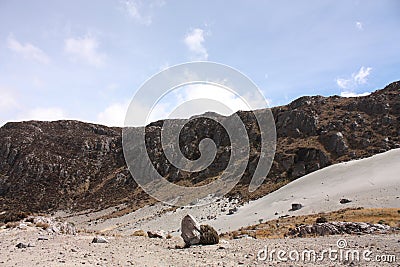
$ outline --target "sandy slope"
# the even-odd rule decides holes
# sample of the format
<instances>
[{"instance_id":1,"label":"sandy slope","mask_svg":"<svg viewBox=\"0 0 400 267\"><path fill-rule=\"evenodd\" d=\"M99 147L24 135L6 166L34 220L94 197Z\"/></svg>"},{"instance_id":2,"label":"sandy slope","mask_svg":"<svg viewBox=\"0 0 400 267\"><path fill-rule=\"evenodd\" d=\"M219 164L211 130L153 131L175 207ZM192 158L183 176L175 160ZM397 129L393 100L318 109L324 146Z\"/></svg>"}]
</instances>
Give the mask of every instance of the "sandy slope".
<instances>
[{"instance_id":1,"label":"sandy slope","mask_svg":"<svg viewBox=\"0 0 400 267\"><path fill-rule=\"evenodd\" d=\"M259 219L267 220L274 219L286 214L291 215L309 214L336 210L347 207L400 207L400 149L395 149L369 158L333 165L304 176L296 180L274 192L264 197L249 203L239 208L238 212L233 215L223 215L214 220L208 222L220 231L234 230L244 226L258 223ZM289 211L292 203L301 203L304 207L297 211ZM342 197L353 201L347 204L340 204L339 201ZM278 215L274 214L278 211Z\"/></svg>"},{"instance_id":2,"label":"sandy slope","mask_svg":"<svg viewBox=\"0 0 400 267\"><path fill-rule=\"evenodd\" d=\"M180 221L187 213L191 214L201 223L206 223L212 225L220 232L239 229L240 227L258 223L260 219L267 220L274 219L284 215L300 215L326 211L333 211L348 207L400 207L400 149L396 149L364 159L339 164L328 167L307 175L294 181L274 192L262 198L244 205L233 215L227 215L229 209L237 206L234 202L230 202L226 199L204 206L192 208L180 208L175 211L169 211L169 207L159 203L153 206L147 206L135 212L116 218L105 220L95 220L101 216L113 212L112 208L95 213L76 215L71 216L62 212L57 215L77 224L78 228L129 235L135 230L162 230L179 235ZM297 211L289 211L292 203L301 203L304 207ZM346 198L353 201L347 204L339 204L340 198Z\"/></svg>"}]
</instances>

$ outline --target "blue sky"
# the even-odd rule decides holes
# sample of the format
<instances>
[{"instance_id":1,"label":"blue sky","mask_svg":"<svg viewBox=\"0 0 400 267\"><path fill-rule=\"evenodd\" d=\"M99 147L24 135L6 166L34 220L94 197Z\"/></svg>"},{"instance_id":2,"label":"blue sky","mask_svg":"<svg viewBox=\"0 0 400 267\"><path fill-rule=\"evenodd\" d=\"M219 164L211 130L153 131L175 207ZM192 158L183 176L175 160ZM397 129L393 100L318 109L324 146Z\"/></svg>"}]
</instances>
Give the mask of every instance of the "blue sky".
<instances>
[{"instance_id":1,"label":"blue sky","mask_svg":"<svg viewBox=\"0 0 400 267\"><path fill-rule=\"evenodd\" d=\"M0 0L0 126L8 121L74 119L111 125L123 125L126 107L136 90L150 77L166 67L194 60L202 60L222 63L238 69L256 83L272 106L285 104L302 95L334 95L353 96L381 88L389 83L400 79L400 26L400 1L353 1L349 0L321 1L210 1L127 0L123 1L104 0L98 1L44 1ZM197 87L180 96L184 99L208 94L206 88ZM166 117L175 99L170 97L168 107L160 108L154 119ZM235 98L222 95L222 101L232 102L235 109Z\"/></svg>"}]
</instances>

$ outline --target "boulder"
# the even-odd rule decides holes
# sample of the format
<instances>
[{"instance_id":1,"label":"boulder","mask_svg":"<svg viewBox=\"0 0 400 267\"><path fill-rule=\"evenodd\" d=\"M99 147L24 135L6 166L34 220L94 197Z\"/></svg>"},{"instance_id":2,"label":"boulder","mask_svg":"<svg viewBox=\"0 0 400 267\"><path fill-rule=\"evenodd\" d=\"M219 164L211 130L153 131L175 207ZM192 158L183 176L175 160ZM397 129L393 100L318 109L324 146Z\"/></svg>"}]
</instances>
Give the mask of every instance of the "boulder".
<instances>
[{"instance_id":1,"label":"boulder","mask_svg":"<svg viewBox=\"0 0 400 267\"><path fill-rule=\"evenodd\" d=\"M147 236L150 238L157 238L164 239L166 236L165 232L161 231L147 231Z\"/></svg>"},{"instance_id":2,"label":"boulder","mask_svg":"<svg viewBox=\"0 0 400 267\"><path fill-rule=\"evenodd\" d=\"M302 208L302 204L298 203L293 203L292 206L291 211L295 211L301 209Z\"/></svg>"},{"instance_id":3,"label":"boulder","mask_svg":"<svg viewBox=\"0 0 400 267\"><path fill-rule=\"evenodd\" d=\"M236 207L229 209L227 216L228 215L233 215L236 211L237 213L237 207Z\"/></svg>"},{"instance_id":4,"label":"boulder","mask_svg":"<svg viewBox=\"0 0 400 267\"><path fill-rule=\"evenodd\" d=\"M200 228L200 234L201 232L200 239L200 244L205 245L219 244L219 236L216 230L212 227L208 225L201 225Z\"/></svg>"},{"instance_id":5,"label":"boulder","mask_svg":"<svg viewBox=\"0 0 400 267\"><path fill-rule=\"evenodd\" d=\"M107 243L109 242L106 238L101 236L96 236L98 237L94 237L92 241L92 243Z\"/></svg>"},{"instance_id":6,"label":"boulder","mask_svg":"<svg viewBox=\"0 0 400 267\"><path fill-rule=\"evenodd\" d=\"M198 222L190 215L188 214L182 219L181 226L181 236L183 239L187 247L188 246L198 244L200 243L201 234L200 230L200 226Z\"/></svg>"},{"instance_id":7,"label":"boulder","mask_svg":"<svg viewBox=\"0 0 400 267\"><path fill-rule=\"evenodd\" d=\"M340 199L340 204L344 204L352 202L351 200L343 198L344 199Z\"/></svg>"},{"instance_id":8,"label":"boulder","mask_svg":"<svg viewBox=\"0 0 400 267\"><path fill-rule=\"evenodd\" d=\"M28 245L23 243L19 243L15 246L20 249L23 248L27 248L28 246Z\"/></svg>"},{"instance_id":9,"label":"boulder","mask_svg":"<svg viewBox=\"0 0 400 267\"><path fill-rule=\"evenodd\" d=\"M200 225L191 215L187 215L182 219L181 228L181 235L184 240L186 247L193 245L210 245L219 243L219 236L217 232L214 228L209 225Z\"/></svg>"}]
</instances>

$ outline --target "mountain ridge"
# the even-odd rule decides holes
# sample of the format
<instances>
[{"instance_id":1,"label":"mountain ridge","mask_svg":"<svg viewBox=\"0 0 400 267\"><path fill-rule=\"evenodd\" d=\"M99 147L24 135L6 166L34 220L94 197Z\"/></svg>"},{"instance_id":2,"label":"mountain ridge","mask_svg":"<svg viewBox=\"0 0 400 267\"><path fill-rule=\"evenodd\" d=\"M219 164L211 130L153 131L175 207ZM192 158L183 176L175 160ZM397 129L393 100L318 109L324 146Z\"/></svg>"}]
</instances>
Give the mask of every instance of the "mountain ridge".
<instances>
[{"instance_id":1,"label":"mountain ridge","mask_svg":"<svg viewBox=\"0 0 400 267\"><path fill-rule=\"evenodd\" d=\"M74 210L98 209L125 203L133 209L156 202L139 188L128 170L123 156L122 145L121 128L76 121L61 121L49 122L31 121L29 122L10 122L0 128L0 211L12 212L17 210L31 212L49 212L61 209ZM277 149L270 173L262 186L253 193L248 192L247 188L258 162L260 149L258 144L260 133L253 113L263 111L238 111L237 113L244 123L250 140L250 157L245 173L237 185L227 196L237 197L244 201L258 198L306 174L335 163L366 157L392 149L400 147L400 82L397 81L367 96L353 98L313 96L302 96L287 105L271 108L275 120L277 137ZM221 151L230 146L229 138L219 124L207 119L195 117L187 126L182 137L181 149L188 158L197 158L199 154L198 143L207 136L216 142L219 153L210 168L200 173L190 173L182 172L171 166L163 154L160 142L152 142L148 148L149 155L158 171L169 180L184 185L195 186L210 182L221 174L230 154ZM153 141L160 135L163 120L146 125L146 138Z\"/></svg>"}]
</instances>

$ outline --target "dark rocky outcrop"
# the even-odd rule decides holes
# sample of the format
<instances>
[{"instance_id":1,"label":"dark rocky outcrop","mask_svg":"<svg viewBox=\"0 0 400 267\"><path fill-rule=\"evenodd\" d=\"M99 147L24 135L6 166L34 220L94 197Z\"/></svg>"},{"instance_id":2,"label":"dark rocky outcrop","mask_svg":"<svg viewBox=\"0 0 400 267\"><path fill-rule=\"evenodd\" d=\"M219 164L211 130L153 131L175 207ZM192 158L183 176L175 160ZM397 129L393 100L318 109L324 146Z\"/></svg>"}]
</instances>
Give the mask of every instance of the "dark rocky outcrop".
<instances>
[{"instance_id":1,"label":"dark rocky outcrop","mask_svg":"<svg viewBox=\"0 0 400 267\"><path fill-rule=\"evenodd\" d=\"M122 149L121 128L112 128L94 124L75 121L63 121L49 122L29 121L31 122L8 123L0 128L0 221L14 212L34 211L49 212L60 209L74 210L97 209L119 204L125 204L132 209L156 202L137 186L126 166ZM236 112L244 123L250 142L250 156L245 173L237 185L229 194L245 200L258 198L299 177L335 163L371 156L400 146L400 82L395 82L367 96L355 98L329 97L302 97L285 106L271 108L276 123L277 147L273 164L267 178L262 186L250 194L247 187L257 166L260 153L260 131L253 112L242 111ZM180 140L180 150L189 159L196 159L200 156L199 143L205 138L213 139L217 148L217 155L210 167L198 173L191 173L179 170L168 162L161 147L160 136L163 121L154 122L146 127L146 141L148 154L158 172L172 182L188 185L204 185L219 176L226 167L230 156L230 141L226 132L221 125L210 119L195 116L181 131ZM254 112L266 112L261 109Z\"/></svg>"},{"instance_id":2,"label":"dark rocky outcrop","mask_svg":"<svg viewBox=\"0 0 400 267\"><path fill-rule=\"evenodd\" d=\"M322 223L318 223L311 225L302 225L295 228L289 231L288 235L292 237L322 236L328 235L351 234L377 234L388 233L396 230L387 225L379 224L374 224L359 222L324 222Z\"/></svg>"}]
</instances>

